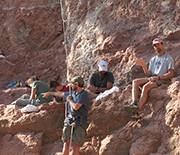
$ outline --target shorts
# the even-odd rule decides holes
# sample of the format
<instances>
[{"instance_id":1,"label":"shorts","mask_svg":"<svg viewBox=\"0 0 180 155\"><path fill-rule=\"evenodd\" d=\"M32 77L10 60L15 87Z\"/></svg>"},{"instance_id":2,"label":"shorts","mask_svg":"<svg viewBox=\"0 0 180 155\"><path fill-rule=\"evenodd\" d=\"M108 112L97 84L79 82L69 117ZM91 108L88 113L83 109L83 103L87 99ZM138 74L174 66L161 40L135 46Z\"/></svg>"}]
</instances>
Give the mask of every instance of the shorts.
<instances>
[{"instance_id":1,"label":"shorts","mask_svg":"<svg viewBox=\"0 0 180 155\"><path fill-rule=\"evenodd\" d=\"M77 145L81 147L84 143L86 135L86 130L88 126L88 124L84 125L74 125L73 128L72 141L77 144ZM70 126L66 123L65 123L63 128L62 141L65 142L70 138L71 138L71 126Z\"/></svg>"},{"instance_id":2,"label":"shorts","mask_svg":"<svg viewBox=\"0 0 180 155\"><path fill-rule=\"evenodd\" d=\"M170 84L171 82L171 80L170 79L166 79L164 80L156 80L157 85L159 86L163 84Z\"/></svg>"},{"instance_id":3,"label":"shorts","mask_svg":"<svg viewBox=\"0 0 180 155\"><path fill-rule=\"evenodd\" d=\"M171 79L166 79L164 80L157 80L155 81L157 84L159 86L163 84L170 84L171 83ZM145 78L148 82L149 80L148 79L150 78Z\"/></svg>"}]
</instances>

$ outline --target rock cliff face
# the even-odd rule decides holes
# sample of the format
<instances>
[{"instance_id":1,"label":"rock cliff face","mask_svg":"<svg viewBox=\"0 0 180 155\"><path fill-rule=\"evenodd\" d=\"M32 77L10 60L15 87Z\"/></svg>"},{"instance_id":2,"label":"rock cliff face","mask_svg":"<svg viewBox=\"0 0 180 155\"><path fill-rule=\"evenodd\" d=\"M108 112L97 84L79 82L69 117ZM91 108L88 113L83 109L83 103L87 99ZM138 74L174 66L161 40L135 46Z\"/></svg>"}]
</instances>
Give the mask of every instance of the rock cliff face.
<instances>
[{"instance_id":1,"label":"rock cliff face","mask_svg":"<svg viewBox=\"0 0 180 155\"><path fill-rule=\"evenodd\" d=\"M25 93L30 93L29 88L21 87L4 90L4 86L15 80L27 80L28 77L35 74L43 81L47 83L51 80L55 79L62 83L66 83L68 79L76 75L83 76L87 86L90 74L97 70L97 65L98 61L104 59L109 63L109 69L114 74L115 80L115 85L119 87L120 91L109 96L97 102L92 101L89 113L89 126L87 132L87 139L80 152L83 155L104 155L108 154L123 155L176 155L180 154L180 58L180 2L177 0L156 0L152 1L136 0L126 0L122 1L114 0L83 0L79 1L75 0L62 0L62 9L59 1L54 0L22 1L15 0L13 1L7 0L0 3L0 49L5 54L5 58L0 58L0 136L0 155L10 154L17 155L48 155L61 154L62 150L62 143L61 138L64 115L64 104L44 104L40 106L40 111L36 113L32 113L24 114L20 113L20 107L13 107L9 105L15 99ZM125 117L124 106L131 102L131 97L132 80L136 78L145 76L141 68L134 65L135 60L142 58L148 63L151 57L156 54L152 47L152 40L156 37L160 37L164 40L165 50L173 57L175 65L175 74L171 85L163 85L150 91L148 100L141 113L142 118L137 121L132 121Z\"/></svg>"}]
</instances>

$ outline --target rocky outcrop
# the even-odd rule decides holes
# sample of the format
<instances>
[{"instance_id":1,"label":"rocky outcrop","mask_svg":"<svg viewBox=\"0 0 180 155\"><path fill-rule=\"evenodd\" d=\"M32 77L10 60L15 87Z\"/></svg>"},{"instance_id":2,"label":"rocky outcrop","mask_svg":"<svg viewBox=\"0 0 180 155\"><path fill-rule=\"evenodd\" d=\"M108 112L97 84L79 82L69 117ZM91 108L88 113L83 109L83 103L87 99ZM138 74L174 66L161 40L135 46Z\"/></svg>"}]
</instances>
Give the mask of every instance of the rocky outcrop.
<instances>
[{"instance_id":1,"label":"rocky outcrop","mask_svg":"<svg viewBox=\"0 0 180 155\"><path fill-rule=\"evenodd\" d=\"M179 54L180 44L180 33L179 26L180 22L179 9L180 5L178 0L168 1L135 1L131 0L119 1L114 0L108 1L62 1L63 7L61 10L59 2L54 0L24 1L20 2L16 0L13 3L8 0L0 3L0 49L5 54L5 58L0 58L0 100L0 154L14 154L12 155L28 154L57 155L62 153L62 143L61 138L64 115L64 104L45 104L41 106L39 112L23 114L20 111L21 107L8 105L24 93L30 93L30 89L21 87L4 90L4 86L15 80L27 80L28 77L35 74L43 81L47 83L51 80L55 79L62 83L66 83L68 79L76 75L83 76L87 85L91 73L97 70L97 62L103 59L109 62L109 70L113 72L115 79L115 85L119 87L120 91L108 96L103 99L96 102L92 101L90 108L89 126L87 130L87 139L81 150L80 154L97 155L115 154L118 155L176 155L180 154L180 118L180 58ZM142 117L137 121L129 120L125 115L124 106L131 102L131 83L133 79L145 76L141 68L133 64L136 59L143 58L147 64L150 59L155 53L151 45L153 38L158 36L164 39L165 49L173 58L175 63L175 74L171 85L163 85L150 91L148 100L140 115ZM61 11L63 13L63 21L61 16ZM67 51L63 48L65 44ZM63 22L64 20L64 32L63 29Z\"/></svg>"},{"instance_id":2,"label":"rocky outcrop","mask_svg":"<svg viewBox=\"0 0 180 155\"><path fill-rule=\"evenodd\" d=\"M1 27L0 31L1 35L1 41L0 45L1 51L5 54L5 58L0 58L0 65L1 69L0 72L1 78L0 76L1 82L0 87L2 88L6 85L13 81L18 80L26 81L31 75L36 74L42 81L47 82L51 80L56 79L62 82L66 79L66 65L65 60L66 58L63 43L63 36L62 23L60 11L60 6L58 2L53 3L49 3L46 5L39 5L44 3L42 2L33 3L25 2L21 4L18 0L13 3L9 3L12 1L6 1L8 2L2 5L0 11L0 23Z\"/></svg>"}]
</instances>

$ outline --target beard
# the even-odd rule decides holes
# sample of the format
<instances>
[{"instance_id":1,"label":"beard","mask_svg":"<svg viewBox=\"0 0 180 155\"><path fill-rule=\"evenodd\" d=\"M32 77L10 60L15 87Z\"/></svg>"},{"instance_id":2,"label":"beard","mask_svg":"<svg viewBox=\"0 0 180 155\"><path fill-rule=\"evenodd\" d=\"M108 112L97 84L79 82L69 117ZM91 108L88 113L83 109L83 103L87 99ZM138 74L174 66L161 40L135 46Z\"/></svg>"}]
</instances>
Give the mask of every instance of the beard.
<instances>
[{"instance_id":1,"label":"beard","mask_svg":"<svg viewBox=\"0 0 180 155\"><path fill-rule=\"evenodd\" d=\"M103 77L105 76L106 72L99 72L100 76Z\"/></svg>"},{"instance_id":2,"label":"beard","mask_svg":"<svg viewBox=\"0 0 180 155\"><path fill-rule=\"evenodd\" d=\"M158 53L160 53L162 51L161 48L157 48L154 50Z\"/></svg>"},{"instance_id":3,"label":"beard","mask_svg":"<svg viewBox=\"0 0 180 155\"><path fill-rule=\"evenodd\" d=\"M75 85L72 89L73 91L77 91L77 87Z\"/></svg>"}]
</instances>

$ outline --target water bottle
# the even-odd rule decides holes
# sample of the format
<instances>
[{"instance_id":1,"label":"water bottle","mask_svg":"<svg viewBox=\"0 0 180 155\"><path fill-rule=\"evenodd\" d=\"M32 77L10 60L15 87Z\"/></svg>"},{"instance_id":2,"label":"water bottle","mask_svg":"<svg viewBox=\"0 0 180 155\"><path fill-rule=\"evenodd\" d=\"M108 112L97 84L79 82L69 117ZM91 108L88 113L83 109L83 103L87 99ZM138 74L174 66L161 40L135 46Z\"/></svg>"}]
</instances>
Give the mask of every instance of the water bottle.
<instances>
[{"instance_id":1,"label":"water bottle","mask_svg":"<svg viewBox=\"0 0 180 155\"><path fill-rule=\"evenodd\" d=\"M14 81L12 82L6 86L5 85L5 89L11 88L14 87L19 87L20 86L20 82L18 81Z\"/></svg>"}]
</instances>

